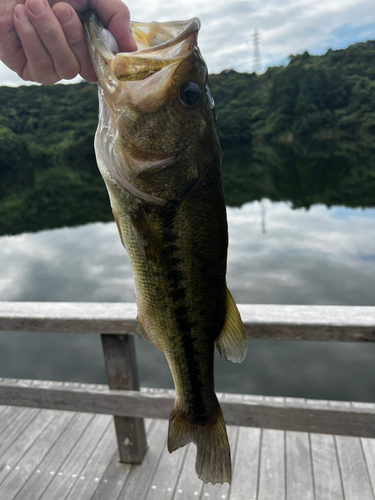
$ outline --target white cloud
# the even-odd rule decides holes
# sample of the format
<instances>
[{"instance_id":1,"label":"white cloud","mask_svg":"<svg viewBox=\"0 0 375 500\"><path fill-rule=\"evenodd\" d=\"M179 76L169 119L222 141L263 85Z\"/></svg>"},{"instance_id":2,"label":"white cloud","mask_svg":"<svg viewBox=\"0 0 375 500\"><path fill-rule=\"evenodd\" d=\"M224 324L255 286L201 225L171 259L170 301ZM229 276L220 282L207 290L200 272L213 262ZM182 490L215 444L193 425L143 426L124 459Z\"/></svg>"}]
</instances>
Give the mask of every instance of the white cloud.
<instances>
[{"instance_id":1,"label":"white cloud","mask_svg":"<svg viewBox=\"0 0 375 500\"><path fill-rule=\"evenodd\" d=\"M219 72L226 68L233 68L242 71L253 71L252 57L253 51L251 37L256 27L261 33L261 53L263 66L278 64L290 55L308 50L317 53L323 53L334 43L335 47L344 47L359 40L375 38L375 10L370 0L287 0L247 1L207 0L173 1L165 3L152 0L128 0L127 4L130 10L132 19L140 21L167 21L200 17L202 24L200 36L200 46L209 68L209 72ZM25 83L0 64L0 85L17 85ZM344 32L337 34L341 30L354 30L348 37Z\"/></svg>"}]
</instances>

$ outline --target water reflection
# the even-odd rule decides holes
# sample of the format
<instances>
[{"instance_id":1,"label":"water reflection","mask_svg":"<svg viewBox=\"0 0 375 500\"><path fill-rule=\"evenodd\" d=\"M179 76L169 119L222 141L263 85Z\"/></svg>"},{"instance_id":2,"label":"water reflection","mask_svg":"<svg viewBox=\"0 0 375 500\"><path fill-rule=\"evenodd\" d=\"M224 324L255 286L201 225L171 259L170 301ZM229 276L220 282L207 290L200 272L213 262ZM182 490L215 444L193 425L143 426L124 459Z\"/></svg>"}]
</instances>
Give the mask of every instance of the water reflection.
<instances>
[{"instance_id":1,"label":"water reflection","mask_svg":"<svg viewBox=\"0 0 375 500\"><path fill-rule=\"evenodd\" d=\"M264 201L262 206L256 201L240 208L228 208L230 239L228 266L228 284L236 300L241 303L261 303L373 305L375 293L375 211L340 207L313 206L310 210L292 210L289 204ZM0 238L0 300L54 301L134 301L133 284L129 261L119 241L115 223L90 224L74 228L63 228ZM291 396L375 401L375 367L374 362L375 346L369 345L256 341L250 341L248 357L243 365L233 365L217 357L216 384L219 391ZM102 353L99 338L95 336L56 334L9 333L0 335L0 376L40 378L105 383ZM137 340L137 351L142 385L158 387L172 387L172 380L163 355L151 345ZM261 231L265 222L266 232Z\"/></svg>"},{"instance_id":2,"label":"water reflection","mask_svg":"<svg viewBox=\"0 0 375 500\"><path fill-rule=\"evenodd\" d=\"M267 202L263 205L265 213L258 203L244 205L241 210L229 209L228 216L230 231L230 238L228 268L228 282L237 301L247 303L312 304L373 305L375 294L375 209L364 210L339 207L314 206L309 210L291 210L288 204ZM261 235L261 224L265 225L266 233Z\"/></svg>"},{"instance_id":3,"label":"water reflection","mask_svg":"<svg viewBox=\"0 0 375 500\"><path fill-rule=\"evenodd\" d=\"M362 210L337 207L330 209L323 206L315 206L308 210L292 210L288 203L273 203L264 200L265 215L258 201L248 204L240 209L228 208L229 235L228 284L237 302L244 303L314 304L373 305L375 294L375 209ZM73 228L63 228L0 238L0 300L44 301L134 301L132 272L128 258L120 242L115 222L90 224ZM262 233L262 217L266 218L266 234Z\"/></svg>"},{"instance_id":4,"label":"water reflection","mask_svg":"<svg viewBox=\"0 0 375 500\"><path fill-rule=\"evenodd\" d=\"M239 206L252 201L267 198L275 202L288 200L294 208L307 207L318 204L368 208L375 207L375 151L369 138L364 136L353 140L315 140L306 138L303 142L295 140L291 142L268 142L263 138L254 139L252 144L233 145L223 149L223 180L227 206ZM91 134L87 134L81 141L79 149L68 155L62 152L57 163L49 165L34 163L33 182L29 182L30 171L23 184L22 177L23 162L13 168L7 173L6 184L3 177L1 185L7 188L0 192L0 234L18 234L28 231L37 231L100 221L104 222L113 220L105 187L95 163Z\"/></svg>"}]
</instances>

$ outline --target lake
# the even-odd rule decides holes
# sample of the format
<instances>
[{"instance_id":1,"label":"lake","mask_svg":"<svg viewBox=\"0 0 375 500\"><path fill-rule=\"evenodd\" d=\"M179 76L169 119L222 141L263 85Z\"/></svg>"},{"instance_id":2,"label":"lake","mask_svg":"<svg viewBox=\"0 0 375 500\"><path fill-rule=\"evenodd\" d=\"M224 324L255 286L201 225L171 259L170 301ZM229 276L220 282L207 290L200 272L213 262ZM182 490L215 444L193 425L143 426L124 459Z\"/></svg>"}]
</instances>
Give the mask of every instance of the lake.
<instances>
[{"instance_id":1,"label":"lake","mask_svg":"<svg viewBox=\"0 0 375 500\"><path fill-rule=\"evenodd\" d=\"M356 173L364 164L344 166L337 162L337 147L333 148L331 156L312 156L304 162L290 161L290 154L281 158L283 146L272 145L278 152L266 166L257 147L238 147L224 150L224 184L229 205L227 209L229 228L228 285L237 303L280 304L302 304L375 305L375 208L374 193ZM61 219L61 209L54 208L56 196L48 200L50 211L47 222L45 209L31 213L26 204L14 217L23 228L22 233L9 235L3 233L17 232L16 225L0 227L0 301L42 301L109 302L134 301L133 283L129 260L120 242L114 222L92 222L71 227L74 222ZM283 396L346 400L375 401L375 345L250 340L248 356L242 365L234 365L216 356L215 378L217 391ZM3 332L0 336L0 377L12 377L105 383L104 363L99 336L86 335ZM172 389L173 382L163 355L153 346L136 339L141 385ZM104 217L97 220L110 220L105 199ZM29 233L24 222L30 219L34 221ZM56 228L52 230L51 213L56 215ZM82 198L78 197L68 208L78 206Z\"/></svg>"}]
</instances>

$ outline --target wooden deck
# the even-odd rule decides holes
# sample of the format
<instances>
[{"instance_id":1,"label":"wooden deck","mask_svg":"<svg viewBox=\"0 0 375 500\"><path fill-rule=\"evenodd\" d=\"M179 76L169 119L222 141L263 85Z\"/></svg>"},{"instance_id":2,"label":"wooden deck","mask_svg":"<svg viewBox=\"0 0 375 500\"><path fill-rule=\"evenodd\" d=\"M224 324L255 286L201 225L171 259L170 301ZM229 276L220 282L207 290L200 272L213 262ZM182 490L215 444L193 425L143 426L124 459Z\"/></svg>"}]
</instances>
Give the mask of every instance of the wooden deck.
<instances>
[{"instance_id":1,"label":"wooden deck","mask_svg":"<svg viewBox=\"0 0 375 500\"><path fill-rule=\"evenodd\" d=\"M197 478L194 468L196 450L194 445L190 445L170 455L166 448L168 420L146 419L149 448L141 465L120 464L113 417L108 415L7 406L1 406L0 411L0 500L172 500L215 500L375 500L375 439L339 436L246 427L228 426L228 434L232 452L233 472L232 485L206 485ZM73 387L79 384L65 384Z\"/></svg>"},{"instance_id":2,"label":"wooden deck","mask_svg":"<svg viewBox=\"0 0 375 500\"><path fill-rule=\"evenodd\" d=\"M134 304L0 303L0 330L63 332L101 334L108 386L11 379L0 379L0 440L0 500L251 500L375 500L375 404L342 402L227 394L218 394L226 422L232 454L233 476L231 485L205 485L197 476L194 469L196 450L192 444L170 455L166 448L168 417L174 402L174 390L139 389L133 333L136 326L136 308ZM300 306L239 305L248 338L308 341L375 342L375 307Z\"/></svg>"}]
</instances>

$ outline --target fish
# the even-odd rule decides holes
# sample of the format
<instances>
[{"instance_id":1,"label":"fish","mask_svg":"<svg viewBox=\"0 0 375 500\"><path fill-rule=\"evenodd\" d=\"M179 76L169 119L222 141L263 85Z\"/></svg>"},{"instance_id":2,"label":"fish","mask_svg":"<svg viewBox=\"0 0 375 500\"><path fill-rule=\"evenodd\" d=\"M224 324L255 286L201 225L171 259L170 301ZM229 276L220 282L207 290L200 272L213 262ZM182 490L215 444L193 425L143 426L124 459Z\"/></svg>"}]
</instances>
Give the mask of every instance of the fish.
<instances>
[{"instance_id":1,"label":"fish","mask_svg":"<svg viewBox=\"0 0 375 500\"><path fill-rule=\"evenodd\" d=\"M140 338L153 344L164 353L173 377L176 393L174 407L170 415L167 446L170 453L192 441L197 446L196 471L201 480L215 484L231 481L231 456L223 413L214 390L214 347L225 358L235 363L243 361L247 350L245 331L238 309L226 285L228 233L221 169L221 151L213 99L209 91L207 67L198 47L197 38L201 23L197 17L186 21L141 23L131 22L132 33L137 45L137 52L121 53L114 38L102 25L95 12L87 12L83 21L91 59L98 78L99 118L95 141L95 149L98 166L105 183L121 241L127 252L131 262L138 315L137 333Z\"/></svg>"}]
</instances>

